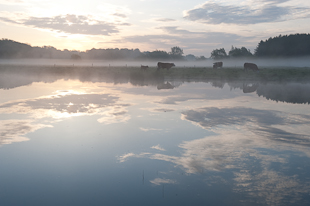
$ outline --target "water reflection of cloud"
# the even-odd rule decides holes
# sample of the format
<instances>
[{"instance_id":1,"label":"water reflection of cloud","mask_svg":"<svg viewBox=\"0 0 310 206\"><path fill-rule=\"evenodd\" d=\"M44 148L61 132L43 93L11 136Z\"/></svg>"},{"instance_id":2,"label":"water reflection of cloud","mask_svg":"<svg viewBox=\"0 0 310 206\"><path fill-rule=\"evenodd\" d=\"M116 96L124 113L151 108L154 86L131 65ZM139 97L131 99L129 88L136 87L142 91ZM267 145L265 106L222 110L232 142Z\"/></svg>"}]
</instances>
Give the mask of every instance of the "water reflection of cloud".
<instances>
[{"instance_id":1,"label":"water reflection of cloud","mask_svg":"<svg viewBox=\"0 0 310 206\"><path fill-rule=\"evenodd\" d=\"M20 142L30 140L24 136L26 135L26 134L37 130L46 127L51 127L50 125L38 124L36 124L29 120L1 120L0 123L0 145L6 144L10 144L14 142Z\"/></svg>"},{"instance_id":2,"label":"water reflection of cloud","mask_svg":"<svg viewBox=\"0 0 310 206\"><path fill-rule=\"evenodd\" d=\"M110 124L117 123L126 122L131 119L130 115L127 114L127 110L125 110L122 108L112 108L108 111L102 112L100 114L101 118L98 119L98 122L106 124Z\"/></svg>"},{"instance_id":3,"label":"water reflection of cloud","mask_svg":"<svg viewBox=\"0 0 310 206\"><path fill-rule=\"evenodd\" d=\"M308 193L310 189L309 184L305 184L299 181L296 176L289 177L271 170L266 170L266 169L259 173L248 170L242 170L234 174L235 176L234 181L236 182L236 186L234 190L237 192L242 192L246 191L251 198L255 198L264 197L263 199L259 199L259 203L262 205L287 205L287 203L293 204L297 201L302 199L303 194Z\"/></svg>"},{"instance_id":4,"label":"water reflection of cloud","mask_svg":"<svg viewBox=\"0 0 310 206\"><path fill-rule=\"evenodd\" d=\"M120 162L125 162L128 158L133 157L139 158L141 157L145 157L151 154L149 153L145 153L135 154L131 152L129 153L127 153L123 155L117 157L117 158L119 161Z\"/></svg>"},{"instance_id":5,"label":"water reflection of cloud","mask_svg":"<svg viewBox=\"0 0 310 206\"><path fill-rule=\"evenodd\" d=\"M274 141L278 141L285 142L291 144L296 144L300 145L309 146L310 144L310 136L308 132L307 128L310 123L310 115L300 115L268 110L262 110L242 107L226 108L219 108L211 107L209 108L203 108L196 110L189 110L182 113L182 118L190 121L200 126L205 129L212 130L216 129L221 126L226 126L245 127L245 129L254 133L259 136L267 138ZM285 125L303 126L303 130L301 130L297 133L293 133L288 131L283 127L280 129L277 125L287 126Z\"/></svg>"},{"instance_id":6,"label":"water reflection of cloud","mask_svg":"<svg viewBox=\"0 0 310 206\"><path fill-rule=\"evenodd\" d=\"M159 160L172 163L176 166L182 168L187 174L194 174L213 171L213 172L232 171L234 175L234 189L236 192L245 193L255 201L261 201L262 205L284 205L288 199L293 202L298 201L301 196L309 193L310 189L309 184L302 179L304 177L296 175L291 176L277 170L273 165L278 165L283 168L287 167L291 163L287 153L289 151L295 154L310 157L310 153L309 149L310 139L309 130L310 116L306 115L299 115L276 111L261 110L255 109L238 107L234 108L222 108L222 109L210 107L193 110L189 110L182 113L182 119L187 120L207 130L212 130L216 134L199 139L184 141L177 146L182 149L181 155L173 155L156 153L144 153L136 154L132 153L121 161L125 161L129 158L147 158L155 160Z\"/></svg>"},{"instance_id":7,"label":"water reflection of cloud","mask_svg":"<svg viewBox=\"0 0 310 206\"><path fill-rule=\"evenodd\" d=\"M176 181L171 179L156 178L154 180L150 180L151 183L155 185L168 184L176 184Z\"/></svg>"},{"instance_id":8,"label":"water reflection of cloud","mask_svg":"<svg viewBox=\"0 0 310 206\"><path fill-rule=\"evenodd\" d=\"M162 151L167 151L163 148L158 144L158 145L153 146L150 148Z\"/></svg>"},{"instance_id":9,"label":"water reflection of cloud","mask_svg":"<svg viewBox=\"0 0 310 206\"><path fill-rule=\"evenodd\" d=\"M125 107L129 106L129 104L124 104L118 103L120 97L108 94L76 94L66 91L60 91L55 95L42 97L38 98L13 101L0 104L0 114L8 114L12 113L28 115L28 120L9 120L1 121L0 126L0 144L9 144L13 142L19 142L28 140L25 135L44 127L49 127L46 125L33 123L33 119L40 120L50 117L59 121L62 119L75 116L88 115L98 115L102 116L97 121L100 123L109 124L114 123L127 122L130 118Z\"/></svg>"},{"instance_id":10,"label":"water reflection of cloud","mask_svg":"<svg viewBox=\"0 0 310 206\"><path fill-rule=\"evenodd\" d=\"M112 105L118 100L118 97L112 96L108 94L74 94L70 95L58 95L42 98L33 99L16 101L8 103L2 104L0 105L0 109L5 108L7 112L7 108L17 107L18 106L23 108L23 110L19 110L20 112L25 111L23 112L28 112L27 107L29 111L32 110L42 109L49 110L54 110L59 112L74 113L92 113L95 108Z\"/></svg>"},{"instance_id":11,"label":"water reflection of cloud","mask_svg":"<svg viewBox=\"0 0 310 206\"><path fill-rule=\"evenodd\" d=\"M124 122L128 121L131 117L127 114L128 112L123 108L129 106L129 104L118 104L119 97L113 95L107 94L73 94L69 93L64 95L62 90L61 94L60 94L32 99L21 100L8 102L6 103L0 104L0 113L11 113L30 114L32 118L41 119L39 118L51 117L57 119L65 118L74 116L87 115L92 115L97 114L103 116L98 119L99 122L109 124L109 123Z\"/></svg>"}]
</instances>

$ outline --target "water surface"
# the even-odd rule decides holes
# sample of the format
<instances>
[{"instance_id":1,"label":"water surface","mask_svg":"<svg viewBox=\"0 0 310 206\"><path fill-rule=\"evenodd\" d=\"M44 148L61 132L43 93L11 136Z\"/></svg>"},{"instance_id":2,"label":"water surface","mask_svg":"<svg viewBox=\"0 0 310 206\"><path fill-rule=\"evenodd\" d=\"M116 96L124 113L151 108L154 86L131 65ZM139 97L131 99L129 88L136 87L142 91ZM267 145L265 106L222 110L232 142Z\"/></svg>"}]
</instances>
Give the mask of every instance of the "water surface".
<instances>
[{"instance_id":1,"label":"water surface","mask_svg":"<svg viewBox=\"0 0 310 206\"><path fill-rule=\"evenodd\" d=\"M203 81L168 79L160 75L152 79L144 79L134 76L123 78L94 74L91 69L87 72L68 73L64 72L47 73L41 72L1 72L0 91L0 205L170 205L310 205L310 106L309 83L293 82L223 81L219 80Z\"/></svg>"}]
</instances>

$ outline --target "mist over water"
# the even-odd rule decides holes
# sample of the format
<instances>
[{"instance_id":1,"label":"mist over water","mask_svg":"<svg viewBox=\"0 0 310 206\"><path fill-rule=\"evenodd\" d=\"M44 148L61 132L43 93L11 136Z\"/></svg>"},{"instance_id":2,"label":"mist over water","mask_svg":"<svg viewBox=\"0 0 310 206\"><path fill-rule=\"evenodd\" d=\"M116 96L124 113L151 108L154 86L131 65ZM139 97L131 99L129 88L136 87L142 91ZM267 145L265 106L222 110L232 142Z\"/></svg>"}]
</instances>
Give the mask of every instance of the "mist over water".
<instances>
[{"instance_id":1,"label":"mist over water","mask_svg":"<svg viewBox=\"0 0 310 206\"><path fill-rule=\"evenodd\" d=\"M245 72L240 69L202 69L184 68L157 71L154 67L144 72L137 66L151 62L130 62L137 68L118 68L111 64L112 69L106 67L108 63L99 60L93 69L88 66L92 61L80 61L80 66L69 65L74 61L60 61L55 65L39 66L47 63L42 60L41 64L33 65L29 60L28 65L0 65L0 158L1 166L0 205L52 206L73 205L77 206L92 205L165 205L173 206L202 205L309 205L310 138L309 134L310 114L309 79L294 78L269 81L257 77L266 74L278 74L279 69L256 72ZM225 75L210 76L210 74L238 73L242 75L225 79ZM292 75L289 71L305 71L309 69L283 69L280 73ZM213 61L209 60L204 63L211 66ZM127 62L117 62L121 67ZM251 78L239 78L247 74ZM31 198L34 194L42 199ZM224 62L225 65L239 62ZM175 62L178 67L183 62ZM198 71L202 72L192 76Z\"/></svg>"},{"instance_id":2,"label":"mist over water","mask_svg":"<svg viewBox=\"0 0 310 206\"><path fill-rule=\"evenodd\" d=\"M251 58L229 59L225 59L217 60L209 59L202 61L191 61L169 60L158 60L154 61L136 60L98 60L86 59L82 60L62 59L0 59L0 64L4 64L9 65L9 64L16 65L44 65L67 66L83 66L106 67L139 67L142 65L152 67L157 67L157 62L171 62L175 63L176 67L212 67L214 62L223 61L223 67L243 67L244 62L249 62L257 64L259 68L285 67L310 67L310 59L309 55L304 57L286 58Z\"/></svg>"}]
</instances>

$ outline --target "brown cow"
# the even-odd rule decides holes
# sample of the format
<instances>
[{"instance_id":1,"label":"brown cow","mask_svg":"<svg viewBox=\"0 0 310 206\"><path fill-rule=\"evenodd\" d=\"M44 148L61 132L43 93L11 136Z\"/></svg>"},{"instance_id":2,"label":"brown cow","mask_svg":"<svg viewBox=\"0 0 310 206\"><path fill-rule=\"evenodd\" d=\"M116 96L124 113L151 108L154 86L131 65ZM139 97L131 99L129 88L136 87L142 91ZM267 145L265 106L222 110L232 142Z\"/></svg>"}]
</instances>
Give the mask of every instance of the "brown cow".
<instances>
[{"instance_id":1,"label":"brown cow","mask_svg":"<svg viewBox=\"0 0 310 206\"><path fill-rule=\"evenodd\" d=\"M213 63L213 68L216 69L220 67L221 69L223 66L223 62L217 62Z\"/></svg>"},{"instance_id":2,"label":"brown cow","mask_svg":"<svg viewBox=\"0 0 310 206\"><path fill-rule=\"evenodd\" d=\"M166 63L158 62L157 66L158 66L157 70L161 69L162 67L162 69L166 68L168 70L172 67L176 65L173 63Z\"/></svg>"},{"instance_id":3,"label":"brown cow","mask_svg":"<svg viewBox=\"0 0 310 206\"><path fill-rule=\"evenodd\" d=\"M256 64L252 63L244 63L244 70L246 71L250 69L254 71L259 71L259 70Z\"/></svg>"},{"instance_id":4,"label":"brown cow","mask_svg":"<svg viewBox=\"0 0 310 206\"><path fill-rule=\"evenodd\" d=\"M146 71L148 67L149 66L145 66L141 65L141 70L142 70Z\"/></svg>"}]
</instances>

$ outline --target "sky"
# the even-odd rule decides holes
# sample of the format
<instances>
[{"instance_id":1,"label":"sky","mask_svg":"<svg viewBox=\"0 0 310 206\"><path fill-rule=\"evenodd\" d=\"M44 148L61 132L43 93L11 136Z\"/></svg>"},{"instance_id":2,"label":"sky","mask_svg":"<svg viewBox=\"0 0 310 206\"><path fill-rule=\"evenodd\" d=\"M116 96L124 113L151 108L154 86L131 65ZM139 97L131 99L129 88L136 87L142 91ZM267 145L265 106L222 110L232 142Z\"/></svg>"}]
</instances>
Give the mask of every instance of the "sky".
<instances>
[{"instance_id":1,"label":"sky","mask_svg":"<svg viewBox=\"0 0 310 206\"><path fill-rule=\"evenodd\" d=\"M85 51L94 48L98 49L117 48L140 49L140 51L148 51L163 50L169 52L173 46L178 46L183 49L184 55L191 54L209 57L213 49L224 48L228 52L232 46L239 48L244 46L253 53L259 42L275 36L302 33L310 33L310 1L300 0L218 0L211 1L195 0L116 0L112 1L100 0L90 0L86 1L72 0L0 0L0 38L5 38L35 46L52 46L61 50L65 49Z\"/></svg>"}]
</instances>

